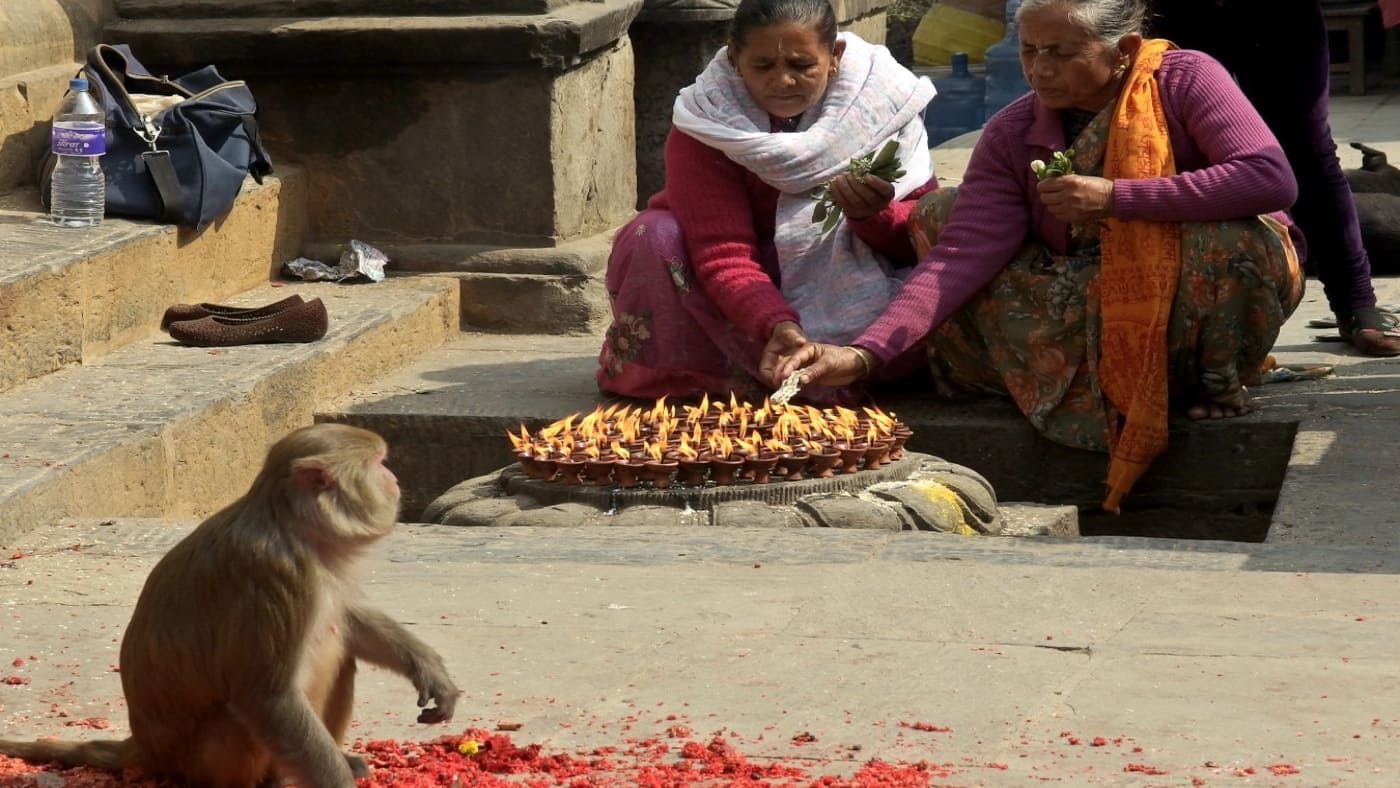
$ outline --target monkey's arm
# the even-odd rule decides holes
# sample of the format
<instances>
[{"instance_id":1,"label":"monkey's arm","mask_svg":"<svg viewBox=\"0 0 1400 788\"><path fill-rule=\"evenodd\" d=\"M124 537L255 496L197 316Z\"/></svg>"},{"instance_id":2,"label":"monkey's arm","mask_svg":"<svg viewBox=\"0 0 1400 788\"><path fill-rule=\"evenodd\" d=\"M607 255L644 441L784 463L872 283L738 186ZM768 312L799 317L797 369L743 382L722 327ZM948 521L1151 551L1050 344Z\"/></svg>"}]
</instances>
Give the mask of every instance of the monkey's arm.
<instances>
[{"instance_id":1,"label":"monkey's arm","mask_svg":"<svg viewBox=\"0 0 1400 788\"><path fill-rule=\"evenodd\" d=\"M231 712L256 740L273 753L279 764L290 773L299 788L344 788L354 785L354 776L346 757L300 691L288 685L245 694L229 703Z\"/></svg>"},{"instance_id":2,"label":"monkey's arm","mask_svg":"<svg viewBox=\"0 0 1400 788\"><path fill-rule=\"evenodd\" d=\"M423 709L418 718L419 723L443 722L452 719L459 690L449 675L441 657L433 648L417 638L400 624L378 610L359 605L350 607L347 616L350 631L346 642L354 657L394 671L410 679L419 694L417 704ZM433 701L436 707L427 707Z\"/></svg>"}]
</instances>

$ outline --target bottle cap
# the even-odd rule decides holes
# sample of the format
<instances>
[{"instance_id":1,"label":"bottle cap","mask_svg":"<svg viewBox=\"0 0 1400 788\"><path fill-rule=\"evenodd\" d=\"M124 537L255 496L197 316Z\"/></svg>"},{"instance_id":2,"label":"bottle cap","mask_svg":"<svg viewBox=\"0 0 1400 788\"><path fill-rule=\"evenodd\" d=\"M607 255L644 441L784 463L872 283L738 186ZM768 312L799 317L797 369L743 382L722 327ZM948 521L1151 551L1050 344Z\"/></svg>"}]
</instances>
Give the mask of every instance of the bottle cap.
<instances>
[{"instance_id":1,"label":"bottle cap","mask_svg":"<svg viewBox=\"0 0 1400 788\"><path fill-rule=\"evenodd\" d=\"M86 91L89 87L88 79L81 77L76 77L69 80L69 90L81 90Z\"/></svg>"}]
</instances>

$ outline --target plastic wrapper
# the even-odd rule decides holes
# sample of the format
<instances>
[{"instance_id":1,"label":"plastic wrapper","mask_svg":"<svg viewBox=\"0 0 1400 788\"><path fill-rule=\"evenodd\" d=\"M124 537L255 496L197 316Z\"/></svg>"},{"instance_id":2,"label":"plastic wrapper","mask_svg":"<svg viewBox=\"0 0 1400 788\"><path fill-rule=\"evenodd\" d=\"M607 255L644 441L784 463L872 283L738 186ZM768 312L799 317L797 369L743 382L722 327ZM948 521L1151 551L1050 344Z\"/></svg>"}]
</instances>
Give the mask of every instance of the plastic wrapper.
<instances>
[{"instance_id":1,"label":"plastic wrapper","mask_svg":"<svg viewBox=\"0 0 1400 788\"><path fill-rule=\"evenodd\" d=\"M284 264L284 272L290 276L307 281L316 281L327 280L339 282L361 277L377 283L385 278L385 267L389 260L383 252L361 241L351 240L349 247L343 252L337 265L333 266L318 260L304 257L299 257Z\"/></svg>"}]
</instances>

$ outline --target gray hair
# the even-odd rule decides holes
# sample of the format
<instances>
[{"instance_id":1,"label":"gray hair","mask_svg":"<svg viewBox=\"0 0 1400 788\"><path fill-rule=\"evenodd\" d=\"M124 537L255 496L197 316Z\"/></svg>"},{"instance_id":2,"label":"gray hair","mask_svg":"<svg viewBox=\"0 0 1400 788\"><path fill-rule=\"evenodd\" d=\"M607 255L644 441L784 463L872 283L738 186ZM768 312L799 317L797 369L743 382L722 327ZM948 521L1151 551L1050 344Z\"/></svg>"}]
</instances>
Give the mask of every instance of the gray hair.
<instances>
[{"instance_id":1,"label":"gray hair","mask_svg":"<svg viewBox=\"0 0 1400 788\"><path fill-rule=\"evenodd\" d=\"M1143 32L1147 13L1145 2L1141 0L1024 0L1015 13L1018 24L1026 12L1043 7L1060 5L1067 6L1070 20L1080 25L1106 44L1115 45L1126 35Z\"/></svg>"}]
</instances>

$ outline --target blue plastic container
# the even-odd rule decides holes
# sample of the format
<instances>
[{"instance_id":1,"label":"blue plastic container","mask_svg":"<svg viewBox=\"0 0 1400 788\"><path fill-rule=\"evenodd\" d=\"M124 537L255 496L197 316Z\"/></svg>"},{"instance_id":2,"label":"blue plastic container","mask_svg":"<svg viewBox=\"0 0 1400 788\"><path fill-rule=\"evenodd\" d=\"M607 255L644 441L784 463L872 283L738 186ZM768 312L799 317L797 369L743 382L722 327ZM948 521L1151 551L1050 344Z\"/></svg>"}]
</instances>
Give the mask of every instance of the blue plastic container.
<instances>
[{"instance_id":1,"label":"blue plastic container","mask_svg":"<svg viewBox=\"0 0 1400 788\"><path fill-rule=\"evenodd\" d=\"M934 81L937 93L926 109L925 121L930 147L962 134L979 128L984 120L984 101L985 87L983 78L972 75L969 70L969 55L964 52L954 52L951 56L952 74Z\"/></svg>"},{"instance_id":2,"label":"blue plastic container","mask_svg":"<svg viewBox=\"0 0 1400 788\"><path fill-rule=\"evenodd\" d=\"M1002 40L988 47L984 60L986 73L985 115L989 118L998 111L1030 90L1030 85L1026 82L1021 66L1018 27L1015 21L1016 11L1022 0L1008 0L1006 15L1006 35Z\"/></svg>"}]
</instances>

